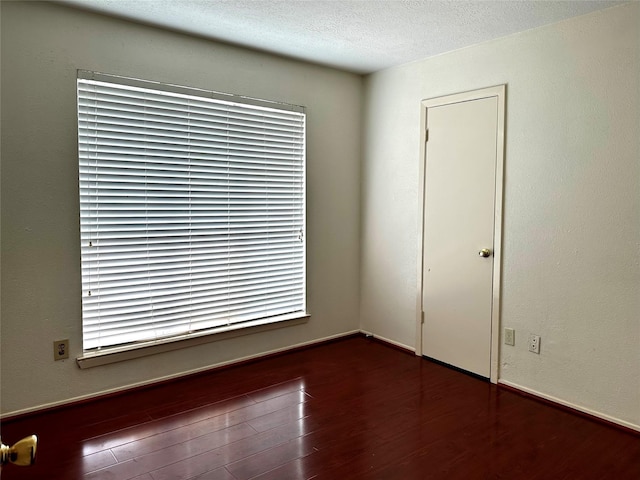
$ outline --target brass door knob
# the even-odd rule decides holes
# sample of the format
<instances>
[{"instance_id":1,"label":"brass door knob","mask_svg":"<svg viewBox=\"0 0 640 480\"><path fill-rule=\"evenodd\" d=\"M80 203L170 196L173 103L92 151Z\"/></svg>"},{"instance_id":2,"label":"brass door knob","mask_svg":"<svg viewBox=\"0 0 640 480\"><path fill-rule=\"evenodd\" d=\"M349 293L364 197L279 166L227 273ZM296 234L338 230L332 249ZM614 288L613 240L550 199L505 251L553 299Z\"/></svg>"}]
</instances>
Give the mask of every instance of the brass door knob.
<instances>
[{"instance_id":1,"label":"brass door knob","mask_svg":"<svg viewBox=\"0 0 640 480\"><path fill-rule=\"evenodd\" d=\"M486 249L481 249L479 252L479 256L485 258L491 256L491 251L492 250L484 248Z\"/></svg>"}]
</instances>

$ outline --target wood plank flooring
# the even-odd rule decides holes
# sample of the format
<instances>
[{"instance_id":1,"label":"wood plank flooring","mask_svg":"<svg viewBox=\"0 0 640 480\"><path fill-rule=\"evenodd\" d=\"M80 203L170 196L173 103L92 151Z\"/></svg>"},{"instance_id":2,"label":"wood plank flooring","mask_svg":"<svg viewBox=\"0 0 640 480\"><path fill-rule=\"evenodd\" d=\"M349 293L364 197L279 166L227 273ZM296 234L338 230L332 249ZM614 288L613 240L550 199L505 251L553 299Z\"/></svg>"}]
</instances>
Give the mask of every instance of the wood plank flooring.
<instances>
[{"instance_id":1,"label":"wood plank flooring","mask_svg":"<svg viewBox=\"0 0 640 480\"><path fill-rule=\"evenodd\" d=\"M2 469L3 480L22 479L144 480L347 479L640 479L640 437L601 423L505 390L467 375L359 336L68 408L3 423L2 440L8 444L34 432L40 440L36 466L25 468L8 465Z\"/></svg>"}]
</instances>

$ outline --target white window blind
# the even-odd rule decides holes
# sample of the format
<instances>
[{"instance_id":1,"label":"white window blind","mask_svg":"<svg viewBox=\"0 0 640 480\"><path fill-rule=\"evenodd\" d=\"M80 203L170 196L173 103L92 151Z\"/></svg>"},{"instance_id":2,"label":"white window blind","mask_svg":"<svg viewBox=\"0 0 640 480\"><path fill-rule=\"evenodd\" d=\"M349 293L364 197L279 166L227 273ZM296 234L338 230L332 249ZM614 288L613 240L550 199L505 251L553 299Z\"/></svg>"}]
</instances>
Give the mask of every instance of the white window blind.
<instances>
[{"instance_id":1,"label":"white window blind","mask_svg":"<svg viewBox=\"0 0 640 480\"><path fill-rule=\"evenodd\" d=\"M83 339L84 351L136 342L150 342L262 319L278 320L282 316L305 312L305 114L300 108L98 74L80 71L77 84L81 231Z\"/></svg>"}]
</instances>

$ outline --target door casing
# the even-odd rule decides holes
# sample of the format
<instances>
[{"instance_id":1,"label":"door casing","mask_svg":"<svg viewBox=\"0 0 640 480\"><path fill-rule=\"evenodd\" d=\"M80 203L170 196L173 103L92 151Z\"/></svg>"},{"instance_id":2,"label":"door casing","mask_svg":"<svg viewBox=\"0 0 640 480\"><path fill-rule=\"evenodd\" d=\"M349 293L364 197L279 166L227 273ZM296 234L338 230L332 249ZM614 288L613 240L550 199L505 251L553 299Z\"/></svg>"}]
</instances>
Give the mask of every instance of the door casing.
<instances>
[{"instance_id":1,"label":"door casing","mask_svg":"<svg viewBox=\"0 0 640 480\"><path fill-rule=\"evenodd\" d=\"M497 383L499 374L500 302L501 279L503 195L504 165L505 111L506 84L423 100L421 104L421 127L419 178L419 185L420 217L417 282L416 335L416 355L423 355L422 333L424 314L423 303L424 233L425 192L426 180L425 176L426 168L427 122L429 108L462 102L494 97L498 99L498 117L497 124L495 202L494 215L493 272L491 326L490 382Z\"/></svg>"}]
</instances>

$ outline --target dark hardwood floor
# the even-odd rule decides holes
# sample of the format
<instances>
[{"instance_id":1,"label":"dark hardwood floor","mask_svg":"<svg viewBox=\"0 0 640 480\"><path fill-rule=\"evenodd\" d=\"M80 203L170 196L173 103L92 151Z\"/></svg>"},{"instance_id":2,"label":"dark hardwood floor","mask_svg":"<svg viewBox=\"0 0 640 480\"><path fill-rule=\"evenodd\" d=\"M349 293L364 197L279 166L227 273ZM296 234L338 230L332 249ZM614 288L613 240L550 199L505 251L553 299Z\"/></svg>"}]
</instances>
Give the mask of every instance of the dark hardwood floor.
<instances>
[{"instance_id":1,"label":"dark hardwood floor","mask_svg":"<svg viewBox=\"0 0 640 480\"><path fill-rule=\"evenodd\" d=\"M39 434L38 458L35 467L4 466L2 480L33 479L239 480L244 479L497 479L640 479L640 436L520 395L359 336L96 401L2 423L2 440L9 444L30 433Z\"/></svg>"}]
</instances>

